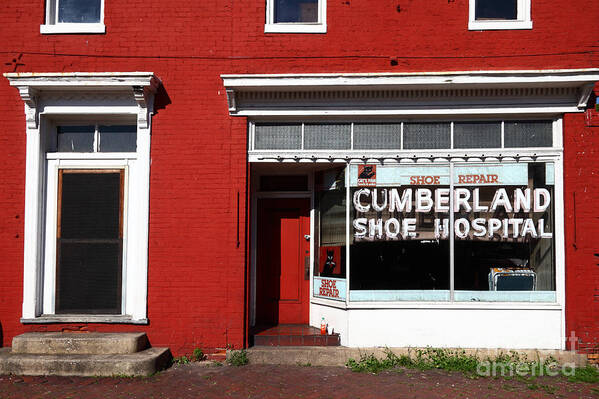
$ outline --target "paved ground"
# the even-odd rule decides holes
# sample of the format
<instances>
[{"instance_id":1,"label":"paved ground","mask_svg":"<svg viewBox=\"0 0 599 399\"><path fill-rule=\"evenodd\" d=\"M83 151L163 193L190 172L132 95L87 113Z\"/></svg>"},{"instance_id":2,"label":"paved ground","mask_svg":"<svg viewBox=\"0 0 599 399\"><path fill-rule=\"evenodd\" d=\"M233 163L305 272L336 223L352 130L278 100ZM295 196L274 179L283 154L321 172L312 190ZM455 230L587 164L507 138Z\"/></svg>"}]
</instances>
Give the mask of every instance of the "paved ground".
<instances>
[{"instance_id":1,"label":"paved ground","mask_svg":"<svg viewBox=\"0 0 599 399\"><path fill-rule=\"evenodd\" d=\"M100 398L104 399L119 398L171 398L175 399L196 398L318 398L326 399L341 398L363 399L374 398L599 398L599 384L571 383L562 378L545 377L536 379L533 383L525 381L488 378L470 379L461 374L436 371L403 370L384 372L377 375L358 373L339 367L316 367L249 365L240 367L224 366L201 366L197 364L177 365L177 366L148 378L21 377L13 376L0 376L0 399L27 398Z\"/></svg>"}]
</instances>

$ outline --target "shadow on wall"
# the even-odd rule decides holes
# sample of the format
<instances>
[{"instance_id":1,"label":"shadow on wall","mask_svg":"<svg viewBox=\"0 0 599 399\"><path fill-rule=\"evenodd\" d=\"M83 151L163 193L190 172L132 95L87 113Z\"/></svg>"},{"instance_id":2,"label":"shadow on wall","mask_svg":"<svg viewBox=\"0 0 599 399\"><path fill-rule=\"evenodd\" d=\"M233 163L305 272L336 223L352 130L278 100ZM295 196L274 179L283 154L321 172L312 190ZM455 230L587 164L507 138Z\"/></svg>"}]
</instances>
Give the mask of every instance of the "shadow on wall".
<instances>
[{"instance_id":1,"label":"shadow on wall","mask_svg":"<svg viewBox=\"0 0 599 399\"><path fill-rule=\"evenodd\" d=\"M162 110L166 108L166 106L170 105L172 102L168 94L165 89L163 84L160 84L158 88L157 89L154 100L154 113L158 113L159 110Z\"/></svg>"}]
</instances>

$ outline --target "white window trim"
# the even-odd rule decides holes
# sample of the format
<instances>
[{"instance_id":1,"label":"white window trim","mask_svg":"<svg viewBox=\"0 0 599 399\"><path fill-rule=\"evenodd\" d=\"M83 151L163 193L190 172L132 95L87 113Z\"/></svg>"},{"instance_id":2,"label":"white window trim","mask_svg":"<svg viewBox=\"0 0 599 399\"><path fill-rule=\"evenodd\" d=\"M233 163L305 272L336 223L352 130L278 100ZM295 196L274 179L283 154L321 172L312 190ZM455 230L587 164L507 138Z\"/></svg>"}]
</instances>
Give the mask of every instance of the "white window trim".
<instances>
[{"instance_id":1,"label":"white window trim","mask_svg":"<svg viewBox=\"0 0 599 399\"><path fill-rule=\"evenodd\" d=\"M265 33L327 33L326 14L326 4L327 0L318 0L318 22L310 23L274 23L274 0L266 0L266 14Z\"/></svg>"},{"instance_id":2,"label":"white window trim","mask_svg":"<svg viewBox=\"0 0 599 399\"><path fill-rule=\"evenodd\" d=\"M75 73L61 74L13 73L5 74L12 86L16 86L25 104L27 142L26 147L26 161L23 305L21 322L25 323L88 322L147 323L148 228L149 207L150 137L154 94L160 82L152 73L144 72L127 73ZM136 205L128 207L127 220L126 267L123 271L123 310L121 315L54 315L53 303L52 270L55 261L50 261L56 225L44 220L55 218L56 184L52 182L59 168L124 168L128 176L128 201ZM46 122L66 116L82 120L99 121L112 118L116 115L133 116L137 121L137 154L125 153L108 154L92 153L78 154L46 153L44 140L52 124ZM67 93L72 98L75 93L81 95L76 105L60 106L60 93ZM106 92L106 105L91 105L92 98L85 96L91 92L96 93ZM127 105L110 106L112 95L120 95L119 99L130 97Z\"/></svg>"},{"instance_id":3,"label":"white window trim","mask_svg":"<svg viewBox=\"0 0 599 399\"><path fill-rule=\"evenodd\" d=\"M476 20L475 7L476 0L469 0L469 17L468 30L507 30L528 29L532 29L533 26L531 18L531 0L517 0L517 18L514 20Z\"/></svg>"},{"instance_id":4,"label":"white window trim","mask_svg":"<svg viewBox=\"0 0 599 399\"><path fill-rule=\"evenodd\" d=\"M106 31L104 23L104 14L105 0L100 0L101 4L100 15L100 21L96 23L62 23L58 22L57 2L60 0L46 0L46 9L45 24L40 25L40 33L43 34L102 34Z\"/></svg>"}]
</instances>

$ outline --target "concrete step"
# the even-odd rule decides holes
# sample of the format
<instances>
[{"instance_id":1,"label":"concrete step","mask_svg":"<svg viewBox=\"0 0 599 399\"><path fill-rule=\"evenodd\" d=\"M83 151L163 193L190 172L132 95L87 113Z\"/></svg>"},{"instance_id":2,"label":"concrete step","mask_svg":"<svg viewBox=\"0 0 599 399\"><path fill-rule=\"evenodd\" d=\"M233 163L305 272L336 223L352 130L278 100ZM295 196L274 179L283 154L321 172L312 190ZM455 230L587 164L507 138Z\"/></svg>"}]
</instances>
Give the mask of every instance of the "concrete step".
<instances>
[{"instance_id":1,"label":"concrete step","mask_svg":"<svg viewBox=\"0 0 599 399\"><path fill-rule=\"evenodd\" d=\"M293 347L289 346L277 347L255 346L247 350L247 354L250 364L304 365L309 364L313 366L344 366L350 357L358 361L364 355L374 354L377 358L382 359L386 357L386 349L390 350L398 356L403 355L414 357L418 348L353 348L338 346L327 347L323 346L309 347ZM577 367L584 367L587 363L587 357L572 351L556 350L512 350L519 354L523 360L525 358L531 361L543 361L551 356L559 364L572 364ZM509 349L463 349L466 354L476 355L480 359L484 360L488 358L493 359L502 354L508 354L513 351Z\"/></svg>"},{"instance_id":2,"label":"concrete step","mask_svg":"<svg viewBox=\"0 0 599 399\"><path fill-rule=\"evenodd\" d=\"M46 354L50 355L71 354L101 354L105 355L112 354L129 354L138 352L148 348L149 344L148 339L145 333L93 333L34 332L22 334L13 338L12 345L12 352L16 354Z\"/></svg>"},{"instance_id":3,"label":"concrete step","mask_svg":"<svg viewBox=\"0 0 599 399\"><path fill-rule=\"evenodd\" d=\"M85 376L145 376L150 375L168 366L172 358L169 348L150 348L136 353L120 354L42 354L14 353L8 348L0 348L0 375L7 374L22 375Z\"/></svg>"}]
</instances>

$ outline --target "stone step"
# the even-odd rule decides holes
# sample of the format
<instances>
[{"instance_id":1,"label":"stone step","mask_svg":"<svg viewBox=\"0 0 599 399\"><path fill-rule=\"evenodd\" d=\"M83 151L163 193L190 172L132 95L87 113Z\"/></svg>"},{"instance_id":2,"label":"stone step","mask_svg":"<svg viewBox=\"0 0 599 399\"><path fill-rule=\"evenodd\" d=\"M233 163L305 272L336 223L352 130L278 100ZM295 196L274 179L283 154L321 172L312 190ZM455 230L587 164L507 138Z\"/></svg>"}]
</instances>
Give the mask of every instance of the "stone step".
<instances>
[{"instance_id":1,"label":"stone step","mask_svg":"<svg viewBox=\"0 0 599 399\"><path fill-rule=\"evenodd\" d=\"M106 355L111 354L129 354L138 352L147 349L149 345L148 339L145 333L98 333L94 332L88 333L54 332L32 332L22 334L13 338L12 345L12 352L16 354L46 354L50 355L71 354L79 354L83 355L98 354Z\"/></svg>"},{"instance_id":2,"label":"stone step","mask_svg":"<svg viewBox=\"0 0 599 399\"><path fill-rule=\"evenodd\" d=\"M145 376L150 375L166 367L170 364L172 357L169 348L150 348L136 353L120 354L42 354L14 353L8 348L0 348L0 374L55 376Z\"/></svg>"}]
</instances>

